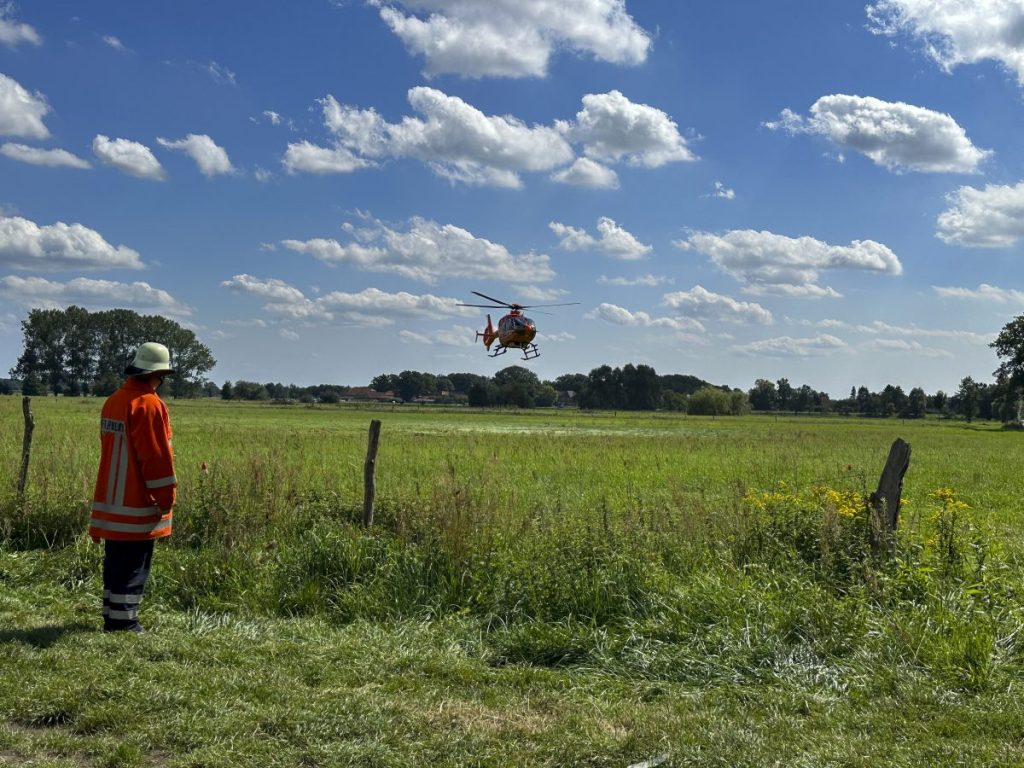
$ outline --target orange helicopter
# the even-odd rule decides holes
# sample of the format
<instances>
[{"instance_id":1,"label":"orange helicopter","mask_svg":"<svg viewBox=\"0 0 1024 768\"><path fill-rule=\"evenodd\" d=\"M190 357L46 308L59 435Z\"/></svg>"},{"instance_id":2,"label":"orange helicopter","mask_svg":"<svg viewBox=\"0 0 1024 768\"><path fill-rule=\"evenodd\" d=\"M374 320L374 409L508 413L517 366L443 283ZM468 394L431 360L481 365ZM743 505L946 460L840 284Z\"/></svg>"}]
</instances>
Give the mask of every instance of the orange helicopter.
<instances>
[{"instance_id":1,"label":"orange helicopter","mask_svg":"<svg viewBox=\"0 0 1024 768\"><path fill-rule=\"evenodd\" d=\"M501 318L496 330L492 322L490 314L487 315L487 325L484 331L476 333L476 339L482 338L490 357L496 357L505 353L509 347L523 350L523 360L529 360L539 356L539 350L533 342L537 332L535 322L521 313L524 309L540 307L553 307L577 305L579 302L537 305L524 305L502 301L475 291L470 292L493 303L489 305L471 304L460 304L456 306L502 309L510 309L509 313ZM497 340L498 345L492 353L491 346Z\"/></svg>"}]
</instances>

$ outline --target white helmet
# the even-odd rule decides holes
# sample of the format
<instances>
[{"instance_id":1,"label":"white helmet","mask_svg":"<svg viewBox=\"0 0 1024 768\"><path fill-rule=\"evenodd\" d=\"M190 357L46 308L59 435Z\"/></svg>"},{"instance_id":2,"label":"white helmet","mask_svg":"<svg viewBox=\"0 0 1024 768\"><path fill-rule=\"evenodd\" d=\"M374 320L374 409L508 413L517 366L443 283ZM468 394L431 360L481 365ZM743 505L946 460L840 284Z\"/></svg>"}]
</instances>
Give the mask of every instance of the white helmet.
<instances>
[{"instance_id":1,"label":"white helmet","mask_svg":"<svg viewBox=\"0 0 1024 768\"><path fill-rule=\"evenodd\" d=\"M132 362L123 372L127 375L136 375L154 373L174 374L175 372L170 366L170 356L166 345L154 342L146 342L139 346Z\"/></svg>"}]
</instances>

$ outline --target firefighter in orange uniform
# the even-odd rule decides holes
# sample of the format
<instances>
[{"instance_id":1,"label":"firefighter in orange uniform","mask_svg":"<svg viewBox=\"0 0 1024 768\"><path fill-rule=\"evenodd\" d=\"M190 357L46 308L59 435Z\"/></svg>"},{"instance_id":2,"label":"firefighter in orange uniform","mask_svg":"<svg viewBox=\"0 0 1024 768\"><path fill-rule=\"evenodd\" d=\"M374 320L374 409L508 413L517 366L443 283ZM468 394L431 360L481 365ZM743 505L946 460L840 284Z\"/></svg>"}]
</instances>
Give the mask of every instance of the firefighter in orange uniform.
<instances>
[{"instance_id":1,"label":"firefighter in orange uniform","mask_svg":"<svg viewBox=\"0 0 1024 768\"><path fill-rule=\"evenodd\" d=\"M156 392L166 375L173 375L168 350L162 343L146 342L138 348L132 363L124 371L126 378L122 387L105 401L100 421L101 458L90 518L89 533L94 541L105 540L105 553L103 567L103 614L105 631L143 632L138 619L138 610L149 574L155 539L170 535L172 528L172 511L176 497L176 481L171 443L171 429L167 408Z\"/></svg>"}]
</instances>

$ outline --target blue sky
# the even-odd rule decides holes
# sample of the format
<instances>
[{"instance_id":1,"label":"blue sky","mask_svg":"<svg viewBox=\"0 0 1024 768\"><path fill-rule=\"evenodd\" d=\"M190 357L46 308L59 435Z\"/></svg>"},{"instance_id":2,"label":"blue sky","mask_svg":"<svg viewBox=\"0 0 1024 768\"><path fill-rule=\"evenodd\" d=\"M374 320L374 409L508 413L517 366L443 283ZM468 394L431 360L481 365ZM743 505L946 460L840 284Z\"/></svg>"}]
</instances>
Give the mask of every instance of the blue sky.
<instances>
[{"instance_id":1,"label":"blue sky","mask_svg":"<svg viewBox=\"0 0 1024 768\"><path fill-rule=\"evenodd\" d=\"M963 375L989 380L997 361L987 344L1024 306L1020 261L1024 231L1024 37L1024 1L878 0L869 3L589 0L307 0L303 2L0 2L0 370L12 366L21 348L20 321L31 306L123 307L165 314L192 328L218 359L213 379L364 384L377 373L412 370L489 373L511 364L526 364L543 378L632 362L748 389L757 377L787 378L844 396L855 385L954 390ZM459 308L475 291L521 303L581 303L534 316L541 356L527 364L513 351L492 361L472 335L485 324L482 311Z\"/></svg>"}]
</instances>

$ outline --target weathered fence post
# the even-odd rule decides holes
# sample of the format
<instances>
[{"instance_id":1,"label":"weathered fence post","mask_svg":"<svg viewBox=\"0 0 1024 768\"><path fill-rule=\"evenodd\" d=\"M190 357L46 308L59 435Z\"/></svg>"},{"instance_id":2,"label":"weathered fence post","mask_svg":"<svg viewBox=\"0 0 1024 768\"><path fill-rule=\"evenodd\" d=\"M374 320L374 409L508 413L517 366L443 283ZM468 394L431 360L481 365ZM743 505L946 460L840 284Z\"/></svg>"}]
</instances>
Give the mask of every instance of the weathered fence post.
<instances>
[{"instance_id":1,"label":"weathered fence post","mask_svg":"<svg viewBox=\"0 0 1024 768\"><path fill-rule=\"evenodd\" d=\"M880 555L884 544L886 556L890 556L895 552L896 535L902 491L903 479L909 467L911 452L911 446L899 437L893 443L879 481L877 490L870 495L869 502L871 509L871 545L873 554Z\"/></svg>"},{"instance_id":2,"label":"weathered fence post","mask_svg":"<svg viewBox=\"0 0 1024 768\"><path fill-rule=\"evenodd\" d=\"M363 526L368 527L372 526L374 517L374 503L376 486L375 477L375 470L381 424L379 420L373 419L370 423L368 448L364 468L364 495Z\"/></svg>"},{"instance_id":3,"label":"weathered fence post","mask_svg":"<svg viewBox=\"0 0 1024 768\"><path fill-rule=\"evenodd\" d=\"M26 486L30 460L32 438L34 427L34 420L30 406L30 397L26 396L23 400L24 430L22 460L17 490L19 502L23 501Z\"/></svg>"}]
</instances>

